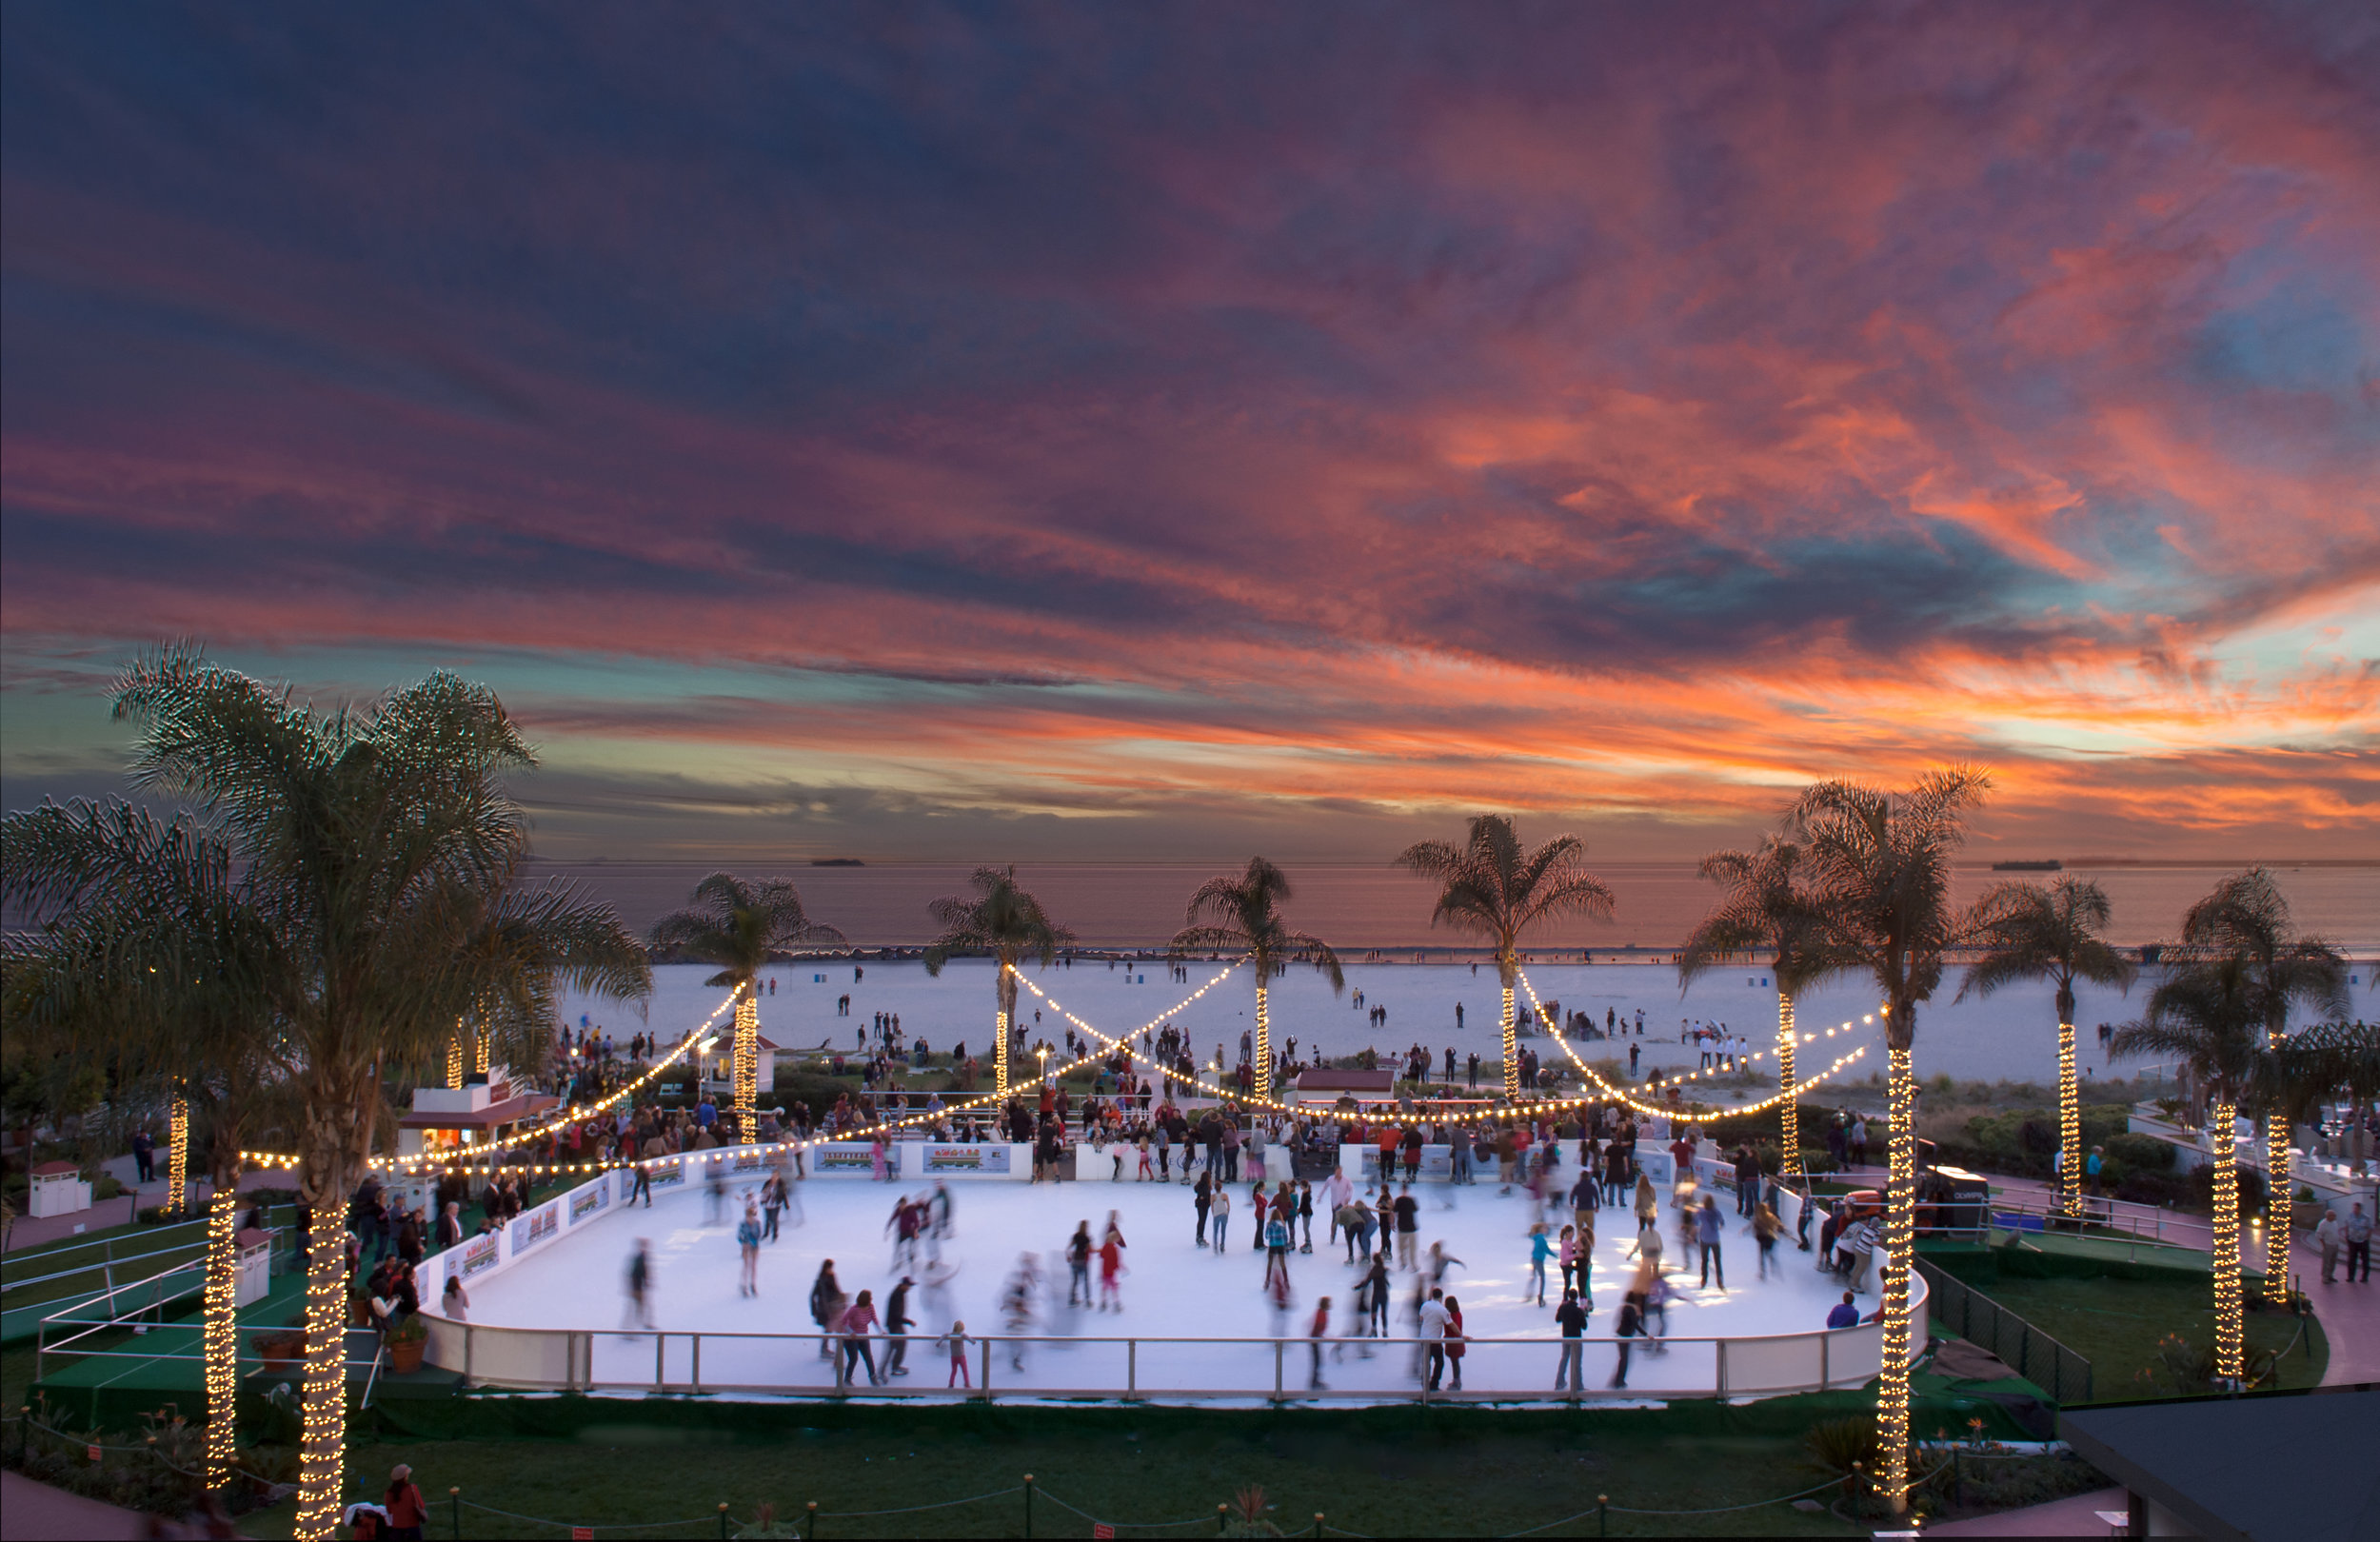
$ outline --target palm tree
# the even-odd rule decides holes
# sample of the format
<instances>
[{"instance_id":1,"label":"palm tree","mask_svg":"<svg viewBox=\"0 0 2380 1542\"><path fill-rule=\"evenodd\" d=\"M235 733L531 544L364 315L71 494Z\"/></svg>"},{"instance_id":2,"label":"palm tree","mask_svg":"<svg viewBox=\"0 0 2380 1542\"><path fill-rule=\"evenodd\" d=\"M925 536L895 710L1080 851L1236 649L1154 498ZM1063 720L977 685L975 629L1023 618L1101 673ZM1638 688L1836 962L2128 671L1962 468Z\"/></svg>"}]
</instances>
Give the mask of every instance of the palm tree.
<instances>
[{"instance_id":1,"label":"palm tree","mask_svg":"<svg viewBox=\"0 0 2380 1542\"><path fill-rule=\"evenodd\" d=\"M846 942L843 932L809 919L794 883L779 877L751 884L724 872L714 872L694 886L691 906L664 917L650 930L651 946L658 951L673 951L696 961L719 965L721 971L704 981L707 986L731 988L735 1004L733 1108L737 1125L746 1139L756 1127L758 1035L757 978L772 952L796 946Z\"/></svg>"},{"instance_id":2,"label":"palm tree","mask_svg":"<svg viewBox=\"0 0 2380 1542\"><path fill-rule=\"evenodd\" d=\"M1794 841L1771 834L1755 851L1722 850L1703 859L1699 874L1725 886L1724 896L1690 936L1677 962L1681 988L1732 955L1757 949L1767 950L1778 992L1777 1055L1781 1101L1782 1175L1789 1176L1802 1173L1795 1077L1795 998L1831 967L1827 938L1798 875L1804 853Z\"/></svg>"},{"instance_id":3,"label":"palm tree","mask_svg":"<svg viewBox=\"0 0 2380 1542\"><path fill-rule=\"evenodd\" d=\"M475 908L464 897L503 895L527 854L526 818L503 786L503 772L531 768L535 761L492 691L443 672L367 704L319 712L288 692L207 662L197 647L174 644L136 662L117 680L114 713L138 726L131 779L140 789L185 802L232 851L248 900L277 940L270 978L278 1058L304 1109L298 1120L299 1181L309 1227L297 1535L330 1535L341 1493L345 1412L343 1221L347 1198L369 1160L387 1069L435 1063L463 1007L487 991L485 968L461 955ZM540 977L521 981L523 994L550 1023L557 982L621 995L648 989L637 945L608 914L566 886L547 885L541 901L515 910L547 931Z\"/></svg>"},{"instance_id":4,"label":"palm tree","mask_svg":"<svg viewBox=\"0 0 2380 1542\"><path fill-rule=\"evenodd\" d=\"M2265 1053L2262 986L2250 960L2241 954L2221 954L2187 961L2154 988L2142 1019L2118 1029L2111 1043L2113 1056L2165 1056L2184 1065L2210 1095L2209 1129L2212 1149L2212 1274L2216 1324L2216 1375L2237 1382L2245 1375L2245 1359L2235 1128L2238 1107Z\"/></svg>"},{"instance_id":5,"label":"palm tree","mask_svg":"<svg viewBox=\"0 0 2380 1542\"><path fill-rule=\"evenodd\" d=\"M1505 1094L1517 1098L1520 1091L1515 1012L1518 945L1522 933L1538 922L1565 915L1609 919L1616 904L1610 889L1583 868L1584 841L1565 833L1532 852L1523 847L1512 817L1497 815L1475 815L1463 847L1445 841L1422 841L1410 846L1396 859L1396 864L1439 882L1440 892L1431 919L1493 941L1501 989L1501 1019Z\"/></svg>"},{"instance_id":6,"label":"palm tree","mask_svg":"<svg viewBox=\"0 0 2380 1542\"><path fill-rule=\"evenodd\" d=\"M930 902L929 913L943 931L923 956L928 974L936 977L954 954L988 954L998 960L996 979L995 1097L1003 1099L1008 1095L1010 1048L1017 1000L1016 965L1029 956L1046 968L1061 948L1074 940L1074 934L1051 920L1039 900L1019 885L1013 864L1005 867L979 867L970 878L973 896L945 896Z\"/></svg>"},{"instance_id":7,"label":"palm tree","mask_svg":"<svg viewBox=\"0 0 2380 1542\"><path fill-rule=\"evenodd\" d=\"M236 1447L236 1192L247 1131L266 1113L278 1081L272 1000L265 983L276 971L276 941L243 894L228 847L188 820L164 821L129 804L76 802L9 814L0 827L0 893L45 919L40 930L10 939L7 1016L10 1032L129 1069L153 1067L172 1087L175 1190L184 1196L192 1098L206 1116L204 1154L212 1181L205 1258L202 1359L207 1398L207 1464L209 1488L229 1482Z\"/></svg>"},{"instance_id":8,"label":"palm tree","mask_svg":"<svg viewBox=\"0 0 2380 1542\"><path fill-rule=\"evenodd\" d=\"M1268 998L1269 980L1289 956L1303 954L1330 979L1335 994L1344 989L1344 973L1333 950L1317 937L1290 928L1278 906L1293 896L1289 880L1279 868L1261 857L1252 857L1242 874L1218 876L1198 888L1185 909L1188 925L1172 939L1169 950L1177 956L1194 950L1232 949L1248 953L1255 969L1257 999L1254 1097L1262 1101L1272 1097Z\"/></svg>"},{"instance_id":9,"label":"palm tree","mask_svg":"<svg viewBox=\"0 0 2380 1542\"><path fill-rule=\"evenodd\" d=\"M2186 959L2232 955L2245 960L2258 992L2266 1048L2277 1047L2286 1037L2291 1005L2300 1001L2334 1018L2344 1018L2350 1009L2343 958L2330 943L2296 933L2288 902L2269 870L2259 867L2227 878L2184 916L2181 952ZM2267 1196L2265 1281L2267 1297L2277 1300L2287 1294L2291 1227L2290 1119L2265 1107Z\"/></svg>"},{"instance_id":10,"label":"palm tree","mask_svg":"<svg viewBox=\"0 0 2380 1542\"><path fill-rule=\"evenodd\" d=\"M2128 991L2138 970L2103 939L2112 915L2111 903L2098 882L2068 876L2048 889L2023 882L2003 883L1987 893L1974 907L1972 923L1986 951L1967 971L1956 1000L1972 992L1982 998L2016 981L2049 979L2055 983L2061 1128L2060 1212L2073 1218L2081 1216L2082 1155L2079 1089L2076 1067L2074 982L2078 979Z\"/></svg>"},{"instance_id":11,"label":"palm tree","mask_svg":"<svg viewBox=\"0 0 2380 1542\"><path fill-rule=\"evenodd\" d=\"M1980 801L1990 783L1985 772L1965 767L1929 772L1900 794L1837 780L1806 788L1790 812L1787 830L1804 842L1812 903L1828 941L1828 974L1854 971L1870 976L1885 999L1889 1111L1886 1263L1882 1277L1883 1367L1879 1384L1879 1439L1886 1472L1879 1487L1897 1511L1906 1508L1908 1488L1910 1319L1908 1282L1914 1224L1914 1043L1918 1007L1940 983L1944 952L1960 940L1960 923L1950 902L1951 858L1964 839L1963 816Z\"/></svg>"}]
</instances>

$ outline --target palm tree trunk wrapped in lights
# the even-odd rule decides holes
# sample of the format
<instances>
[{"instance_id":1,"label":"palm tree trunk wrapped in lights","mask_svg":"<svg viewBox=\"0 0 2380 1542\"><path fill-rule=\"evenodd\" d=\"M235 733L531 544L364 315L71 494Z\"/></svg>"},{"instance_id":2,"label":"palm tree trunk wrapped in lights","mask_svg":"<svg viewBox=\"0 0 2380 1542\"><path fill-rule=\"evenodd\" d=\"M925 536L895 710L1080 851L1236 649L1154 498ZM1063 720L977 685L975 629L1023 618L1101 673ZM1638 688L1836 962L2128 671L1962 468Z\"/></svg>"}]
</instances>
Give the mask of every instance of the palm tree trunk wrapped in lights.
<instances>
[{"instance_id":1,"label":"palm tree trunk wrapped in lights","mask_svg":"<svg viewBox=\"0 0 2380 1542\"><path fill-rule=\"evenodd\" d=\"M1789 828L1802 843L1808 877L1806 905L1821 936L1806 979L1853 971L1872 979L1882 994L1888 1058L1888 1174L1885 1200L1885 1264L1881 1273L1883 1354L1876 1395L1881 1466L1876 1488L1897 1512L1906 1512L1910 1486L1910 1323L1908 1284L1914 1233L1916 1083L1913 1057L1917 1009L1940 981L1945 952L1966 940L1973 923L1950 905L1952 856L1964 840L1964 814L1981 801L1990 780L1979 770L1961 768L1929 772L1898 794L1836 781L1805 789L1789 815Z\"/></svg>"},{"instance_id":2,"label":"palm tree trunk wrapped in lights","mask_svg":"<svg viewBox=\"0 0 2380 1542\"><path fill-rule=\"evenodd\" d=\"M742 1139L752 1140L757 1130L757 1082L759 1013L754 983L748 981L741 986L734 1013L733 1077L733 1103Z\"/></svg>"},{"instance_id":3,"label":"palm tree trunk wrapped in lights","mask_svg":"<svg viewBox=\"0 0 2380 1542\"><path fill-rule=\"evenodd\" d=\"M1178 959L1200 950L1240 950L1248 953L1256 982L1256 1014L1251 1089L1255 1100L1269 1101L1273 1097L1273 1058L1269 1031L1269 981L1278 974L1285 974L1290 957L1308 959L1330 980L1335 993L1344 989L1344 974L1333 949L1319 939L1290 927L1279 907L1294 894L1285 873L1264 858L1252 858L1241 873L1214 877L1193 893L1185 911L1186 925L1169 943L1169 958Z\"/></svg>"},{"instance_id":4,"label":"palm tree trunk wrapped in lights","mask_svg":"<svg viewBox=\"0 0 2380 1542\"><path fill-rule=\"evenodd\" d=\"M231 1481L237 1444L238 1342L236 1317L238 1269L236 1233L239 1199L235 1182L217 1189L209 1201L203 1295L204 1311L202 1350L207 1403L206 1479L208 1489L220 1489Z\"/></svg>"},{"instance_id":5,"label":"palm tree trunk wrapped in lights","mask_svg":"<svg viewBox=\"0 0 2380 1542\"><path fill-rule=\"evenodd\" d=\"M962 954L988 954L995 961L996 1018L994 1051L994 1096L1003 1101L1009 1094L1016 1017L1016 964L1025 957L1035 957L1045 968L1074 935L1051 920L1037 899L1019 885L1012 866L978 868L969 878L973 895L941 897L928 904L929 913L943 930L922 958L929 976L938 977L950 957Z\"/></svg>"},{"instance_id":6,"label":"palm tree trunk wrapped in lights","mask_svg":"<svg viewBox=\"0 0 2380 1542\"><path fill-rule=\"evenodd\" d=\"M474 1071L484 1077L491 1072L492 1033L484 1030L475 1036L474 1046Z\"/></svg>"},{"instance_id":7,"label":"palm tree trunk wrapped in lights","mask_svg":"<svg viewBox=\"0 0 2380 1542\"><path fill-rule=\"evenodd\" d=\"M1983 953L1965 974L1958 998L1972 992L1983 998L2017 980L2046 980L2053 983L2058 1037L2060 1142L2057 1192L2058 1213L2076 1221L2082 1217L2083 1153L2075 1041L2076 982L2086 981L2129 992L2138 970L2104 939L2112 919L2112 903L2097 882L2068 876L2047 888L2024 882L2002 883L1982 897L1972 912Z\"/></svg>"},{"instance_id":8,"label":"palm tree trunk wrapped in lights","mask_svg":"<svg viewBox=\"0 0 2380 1542\"><path fill-rule=\"evenodd\" d=\"M465 1086L465 1058L462 1032L460 1026L456 1037L449 1044L446 1057L446 1071L447 1086L451 1089L459 1089Z\"/></svg>"},{"instance_id":9,"label":"palm tree trunk wrapped in lights","mask_svg":"<svg viewBox=\"0 0 2380 1542\"><path fill-rule=\"evenodd\" d=\"M2212 1242L2211 1260L2216 1330L2215 1375L2235 1386L2245 1377L2244 1285L2241 1270L2240 1214L2235 1144L2236 1104L2218 1100L2210 1112L2212 1151Z\"/></svg>"},{"instance_id":10,"label":"palm tree trunk wrapped in lights","mask_svg":"<svg viewBox=\"0 0 2380 1542\"><path fill-rule=\"evenodd\" d=\"M1794 1000L1792 994L1780 989L1776 1054L1779 1081L1780 1139L1780 1176L1791 1177L1802 1176L1795 1079L1795 1056L1796 1034Z\"/></svg>"},{"instance_id":11,"label":"palm tree trunk wrapped in lights","mask_svg":"<svg viewBox=\"0 0 2380 1542\"><path fill-rule=\"evenodd\" d=\"M171 1103L169 1159L169 1196L165 1209L169 1213L182 1213L188 1203L188 1162L189 1105L178 1082L176 1092Z\"/></svg>"},{"instance_id":12,"label":"palm tree trunk wrapped in lights","mask_svg":"<svg viewBox=\"0 0 2380 1542\"><path fill-rule=\"evenodd\" d=\"M343 1215L336 1196L318 1196L313 1198L307 1239L308 1252L303 1321L305 1333L298 1501L292 1534L300 1538L334 1537L341 1514L346 1390L345 1340L347 1305Z\"/></svg>"},{"instance_id":13,"label":"palm tree trunk wrapped in lights","mask_svg":"<svg viewBox=\"0 0 2380 1542\"><path fill-rule=\"evenodd\" d=\"M1517 1098L1520 1087L1514 995L1521 934L1541 921L1565 917L1609 920L1616 903L1610 890L1582 867L1585 844L1574 835L1562 835L1531 852L1522 846L1514 820L1504 815L1474 816L1463 846L1441 840L1417 842L1398 855L1396 863L1440 885L1432 919L1493 942L1500 981L1505 1095Z\"/></svg>"}]
</instances>

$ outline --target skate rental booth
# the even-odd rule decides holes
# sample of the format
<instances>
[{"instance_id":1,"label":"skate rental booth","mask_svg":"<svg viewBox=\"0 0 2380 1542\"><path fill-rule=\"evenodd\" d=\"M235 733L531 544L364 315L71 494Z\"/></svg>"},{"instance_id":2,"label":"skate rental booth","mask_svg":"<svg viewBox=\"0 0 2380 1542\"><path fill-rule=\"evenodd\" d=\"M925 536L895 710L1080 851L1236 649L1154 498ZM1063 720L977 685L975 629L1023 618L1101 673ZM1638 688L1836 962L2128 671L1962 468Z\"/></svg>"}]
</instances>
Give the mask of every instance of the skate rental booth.
<instances>
[{"instance_id":1,"label":"skate rental booth","mask_svg":"<svg viewBox=\"0 0 2380 1542\"><path fill-rule=\"evenodd\" d=\"M1385 1321L1377 1336L1339 1331L1347 1289L1337 1244L1318 1229L1310 1255L1294 1249L1280 1266L1295 1277L1295 1310L1266 1301L1258 1282L1270 1266L1240 1213L1222 1248L1190 1244L1192 1194L1180 1183L1086 1180L1031 1185L1028 1146L889 1142L904 1158L885 1184L869 1184L871 1148L853 1141L809 1146L783 1235L759 1246L761 1289L747 1298L730 1288L740 1266L735 1226L764 1176L794 1164L788 1147L734 1147L645 1162L649 1195L640 1195L635 1168L611 1169L423 1262L419 1279L428 1363L486 1388L598 1393L1217 1402L1458 1400L1540 1405L1556 1400L1742 1399L1866 1385L1881 1370L1882 1326L1822 1327L1842 1288L1786 1242L1768 1280L1748 1281L1757 1261L1749 1243L1729 1252L1735 1288L1700 1286L1689 1262L1654 1336L1628 1341L1633 1359L1621 1386L1608 1386L1621 1346L1605 1329L1629 1274L1633 1228L1616 1209L1595 1250L1583 1389L1550 1387L1559 1345L1549 1312L1528 1301L1522 1196L1500 1196L1494 1186L1434 1185L1426 1224L1461 1270L1447 1284L1468 1303L1463 1387L1428 1388L1417 1371L1426 1349ZM913 1280L907 1381L845 1380L841 1336L821 1334L806 1306L812 1279L829 1258L847 1295L873 1288L880 1316L897 1281ZM1097 1315L1068 1295L1063 1236L1105 1214L1131 1244L1122 1316ZM947 1181L956 1217L951 1236L902 1254L886 1236L887 1211ZM625 1260L651 1248L654 1308L650 1322L621 1313ZM1334 1297L1328 1364L1311 1367L1306 1318L1324 1295ZM457 1317L441 1310L447 1278L461 1279L470 1306ZM1926 1285L1911 1275L1912 1314L1924 1321ZM949 1328L962 1321L956 1386ZM869 1339L880 1357L895 1348L881 1327ZM1399 1298L1419 1276L1396 1275Z\"/></svg>"}]
</instances>

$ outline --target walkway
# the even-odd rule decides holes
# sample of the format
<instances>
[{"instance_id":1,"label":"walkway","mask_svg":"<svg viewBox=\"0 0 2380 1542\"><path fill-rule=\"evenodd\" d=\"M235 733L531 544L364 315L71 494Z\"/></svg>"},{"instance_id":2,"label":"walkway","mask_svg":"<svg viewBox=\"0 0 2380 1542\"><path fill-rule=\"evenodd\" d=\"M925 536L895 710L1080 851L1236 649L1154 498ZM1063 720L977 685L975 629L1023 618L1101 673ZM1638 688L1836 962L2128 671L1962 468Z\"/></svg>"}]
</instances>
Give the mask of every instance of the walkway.
<instances>
[{"instance_id":1,"label":"walkway","mask_svg":"<svg viewBox=\"0 0 2380 1542\"><path fill-rule=\"evenodd\" d=\"M2323 1386L2380 1383L2380 1284L2363 1282L2346 1284L2343 1257L2338 1284L2322 1285L2319 1255L2301 1235L2293 1248L2292 1262L2328 1341L2329 1356Z\"/></svg>"},{"instance_id":2,"label":"walkway","mask_svg":"<svg viewBox=\"0 0 2380 1542\"><path fill-rule=\"evenodd\" d=\"M9 1227L5 1252L14 1253L131 1223L138 1208L163 1203L169 1185L161 1180L109 1199L97 1201L89 1209L64 1216L42 1217L20 1216ZM258 1171L242 1175L241 1191L262 1188L288 1188L291 1181L287 1172ZM202 1178L192 1181L193 1206L202 1210L212 1195L211 1182ZM119 1159L129 1165L130 1157Z\"/></svg>"},{"instance_id":3,"label":"walkway","mask_svg":"<svg viewBox=\"0 0 2380 1542\"><path fill-rule=\"evenodd\" d=\"M2092 1537L2112 1535L2111 1528L2096 1516L2099 1512L2126 1512L2129 1502L2127 1491L2119 1487L2097 1491L2041 1505L1924 1528L1924 1535L1980 1537L2027 1536Z\"/></svg>"},{"instance_id":4,"label":"walkway","mask_svg":"<svg viewBox=\"0 0 2380 1542\"><path fill-rule=\"evenodd\" d=\"M32 1480L11 1470L0 1469L0 1542L46 1542L50 1539L63 1539L67 1542L103 1542L178 1533L152 1532L149 1517Z\"/></svg>"}]
</instances>

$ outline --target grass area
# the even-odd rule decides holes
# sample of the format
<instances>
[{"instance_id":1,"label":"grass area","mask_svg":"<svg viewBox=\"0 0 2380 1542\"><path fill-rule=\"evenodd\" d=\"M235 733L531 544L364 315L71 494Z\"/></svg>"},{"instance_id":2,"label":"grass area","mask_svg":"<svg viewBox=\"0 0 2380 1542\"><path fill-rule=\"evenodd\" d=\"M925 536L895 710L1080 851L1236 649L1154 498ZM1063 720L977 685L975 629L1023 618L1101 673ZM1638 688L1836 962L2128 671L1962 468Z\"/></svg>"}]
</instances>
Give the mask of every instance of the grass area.
<instances>
[{"instance_id":1,"label":"grass area","mask_svg":"<svg viewBox=\"0 0 2380 1542\"><path fill-rule=\"evenodd\" d=\"M1174 1534L1201 1535L1240 1489L1262 1487L1273 1523L1291 1534L1308 1531L1319 1509L1333 1527L1378 1535L1503 1533L1593 1508L1598 1492L1632 1509L1697 1510L1776 1497L1809 1488L1822 1476L1802 1465L1798 1433L1749 1416L1737 1433L1716 1428L1710 1415L1627 1412L1548 1417L1457 1410L1431 1416L1191 1412L819 1410L821 1424L739 1444L720 1433L637 1427L632 1404L618 1424L575 1442L362 1442L350 1449L351 1472L374 1479L406 1461L437 1502L432 1534L448 1534L446 1489L491 1508L575 1523L638 1527L696 1520L661 1535L716 1535L716 1505L725 1501L740 1525L765 1500L786 1520L820 1503L820 1536L1022 1536L1022 1495L901 1515L855 1515L1014 1489L1027 1472L1037 1478L1036 1535L1086 1535L1091 1523L1058 1507L1060 1499L1104 1521L1183 1523ZM1859 1535L1831 1516L1772 1504L1725 1515L1612 1516L1614 1535ZM552 1536L556 1530L466 1509L463 1532L483 1538ZM252 1517L247 1535L288 1536L286 1508ZM1594 1515L1545 1534L1595 1534Z\"/></svg>"},{"instance_id":2,"label":"grass area","mask_svg":"<svg viewBox=\"0 0 2380 1542\"><path fill-rule=\"evenodd\" d=\"M2183 1281L2002 1277L1980 1286L1995 1301L2092 1361L2095 1393L2102 1398L2152 1394L2164 1390L2133 1379L2156 1359L2159 1339L2176 1334L2201 1348L2213 1342L2211 1285ZM2318 1385L2327 1366L2327 1345L2317 1322L2304 1318L2305 1335L2284 1357L2271 1386L2293 1388ZM2252 1349L2279 1350L2295 1340L2301 1319L2279 1313L2250 1312L2246 1319L2247 1340Z\"/></svg>"}]
</instances>

